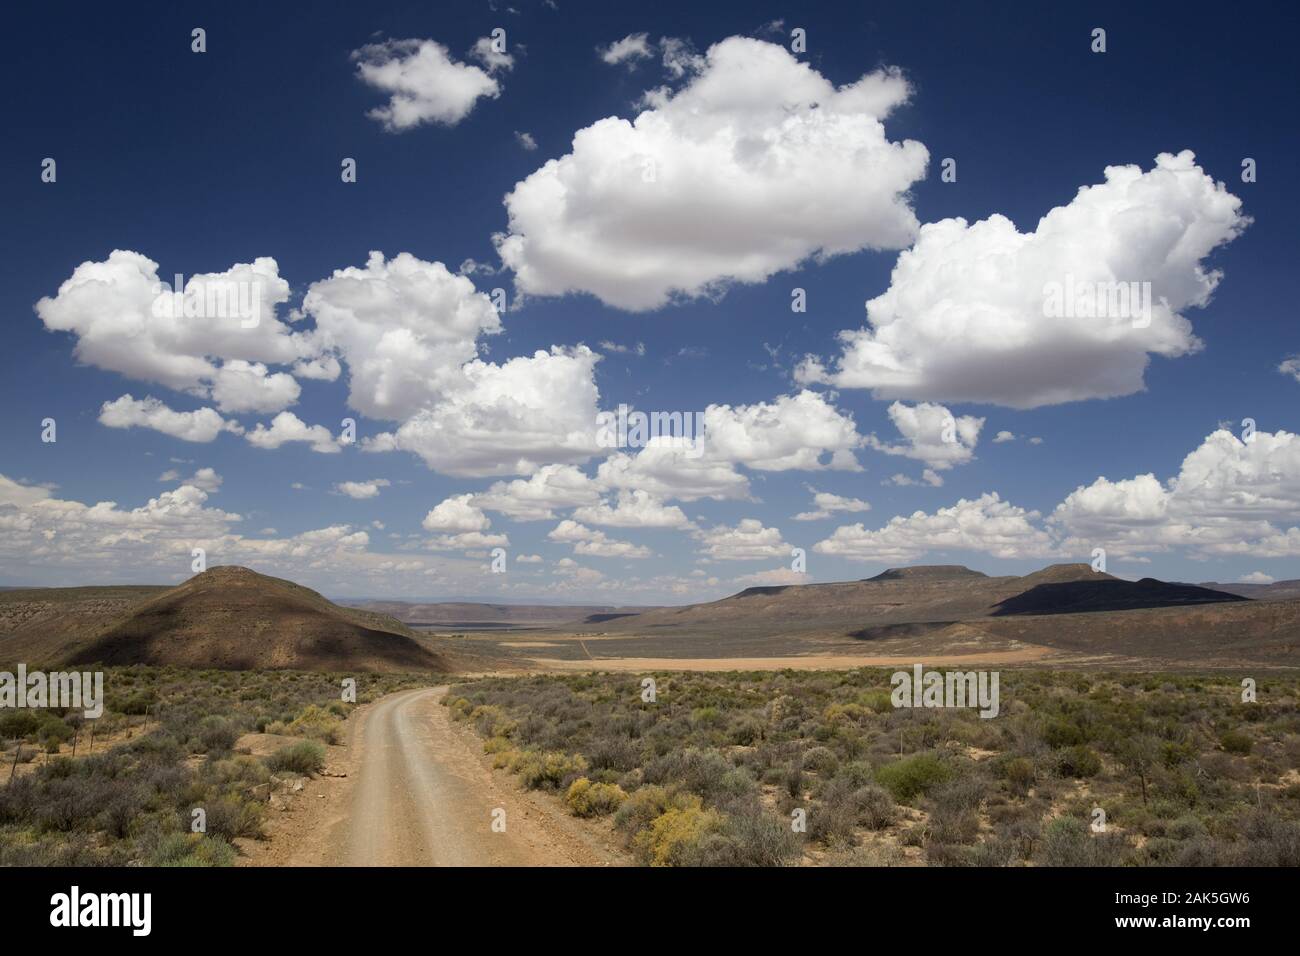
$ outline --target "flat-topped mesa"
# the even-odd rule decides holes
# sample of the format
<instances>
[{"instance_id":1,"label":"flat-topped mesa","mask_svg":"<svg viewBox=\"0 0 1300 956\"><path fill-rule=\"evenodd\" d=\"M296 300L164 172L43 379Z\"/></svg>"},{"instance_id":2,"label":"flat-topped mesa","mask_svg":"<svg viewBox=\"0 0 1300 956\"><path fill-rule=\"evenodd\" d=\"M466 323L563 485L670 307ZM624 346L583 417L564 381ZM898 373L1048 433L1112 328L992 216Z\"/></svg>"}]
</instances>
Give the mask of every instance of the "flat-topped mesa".
<instances>
[{"instance_id":1,"label":"flat-topped mesa","mask_svg":"<svg viewBox=\"0 0 1300 956\"><path fill-rule=\"evenodd\" d=\"M779 594L792 588L805 587L802 585L768 585L766 586L752 586L741 591L722 600L728 600L731 598L740 598L760 596L769 596Z\"/></svg>"},{"instance_id":2,"label":"flat-topped mesa","mask_svg":"<svg viewBox=\"0 0 1300 956\"><path fill-rule=\"evenodd\" d=\"M906 567L890 568L878 575L864 580L871 581L916 580L938 580L968 578L985 578L987 575L961 565L920 565Z\"/></svg>"}]
</instances>

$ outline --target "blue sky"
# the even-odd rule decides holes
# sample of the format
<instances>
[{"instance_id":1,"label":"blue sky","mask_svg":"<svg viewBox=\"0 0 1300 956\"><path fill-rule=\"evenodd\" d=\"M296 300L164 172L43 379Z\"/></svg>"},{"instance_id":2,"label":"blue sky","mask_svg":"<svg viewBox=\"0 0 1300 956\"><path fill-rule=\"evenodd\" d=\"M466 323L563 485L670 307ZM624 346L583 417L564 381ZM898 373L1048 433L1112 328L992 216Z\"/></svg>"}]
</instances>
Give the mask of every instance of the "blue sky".
<instances>
[{"instance_id":1,"label":"blue sky","mask_svg":"<svg viewBox=\"0 0 1300 956\"><path fill-rule=\"evenodd\" d=\"M1236 19L1175 5L862 5L604 5L558 2L350 5L303 15L262 5L13 13L15 47L0 65L11 99L3 164L4 318L0 580L16 585L170 581L190 574L191 548L344 595L454 596L639 603L713 599L748 583L861 578L900 563L962 563L990 573L1019 573L1105 549L1112 573L1186 580L1296 578L1300 544L1300 372L1278 368L1300 351L1290 304L1299 191L1290 168L1299 145L1288 107L1297 72L1285 43L1295 16L1279 4ZM198 335L182 342L63 284L116 249L139 255L102 273L213 274L269 256L286 291L258 349ZM688 462L596 448L575 429L622 402L647 411L712 412L702 460L713 468L704 496ZM1066 275L1148 283L1170 306L1151 326L1115 335L1111 316L1053 324L1040 309L1043 283ZM433 300L370 302L363 332L337 316L356 304L334 270L365 271L371 250L384 253L369 277L384 286L400 253L439 290ZM323 453L306 444L249 441L282 411L335 437L345 417L357 420L358 442ZM182 416L205 408L227 426L215 435L160 421L147 396ZM531 510L520 501L549 477L567 482L563 505ZM379 114L395 92L365 68L402 74L411 113ZM384 333L405 324L414 341L452 343L432 364ZM181 368L196 361L224 373L262 363L229 387ZM500 27L507 64L473 48ZM337 362L335 380L300 372L294 361ZM479 294L506 289L509 310L490 316ZM869 341L857 352L837 335L865 328ZM490 572L490 548L506 551L508 573ZM342 158L357 160L357 182L340 181ZM842 498L830 511L813 504L813 490ZM206 29L207 52L191 52L192 28ZM806 552L806 576L791 570L791 548ZM57 421L57 442L41 442L42 419ZM56 159L57 181L41 182L43 158ZM1242 182L1242 158L1256 160L1257 181ZM807 311L791 312L792 289L806 291ZM956 182L941 181L943 159L956 159ZM1091 52L1095 27L1106 29L1106 52ZM794 28L806 30L806 50L790 51ZM902 253L917 272L895 274Z\"/></svg>"}]
</instances>

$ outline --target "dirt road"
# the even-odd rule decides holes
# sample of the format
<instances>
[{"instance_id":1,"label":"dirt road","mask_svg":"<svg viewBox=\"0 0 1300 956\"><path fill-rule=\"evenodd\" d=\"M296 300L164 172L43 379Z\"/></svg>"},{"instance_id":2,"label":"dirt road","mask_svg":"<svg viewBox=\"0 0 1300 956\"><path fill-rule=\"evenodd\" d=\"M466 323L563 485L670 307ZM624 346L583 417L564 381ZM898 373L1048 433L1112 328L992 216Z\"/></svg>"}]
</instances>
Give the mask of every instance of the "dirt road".
<instances>
[{"instance_id":1,"label":"dirt road","mask_svg":"<svg viewBox=\"0 0 1300 956\"><path fill-rule=\"evenodd\" d=\"M315 800L309 794L290 814L298 818L271 839L283 848L284 854L268 854L265 864L372 866L522 866L615 865L626 861L605 834L567 815L552 795L523 792L504 771L493 771L482 754L481 741L470 729L453 723L440 702L445 686L397 693L359 710L350 720L345 779L313 781L321 791Z\"/></svg>"}]
</instances>

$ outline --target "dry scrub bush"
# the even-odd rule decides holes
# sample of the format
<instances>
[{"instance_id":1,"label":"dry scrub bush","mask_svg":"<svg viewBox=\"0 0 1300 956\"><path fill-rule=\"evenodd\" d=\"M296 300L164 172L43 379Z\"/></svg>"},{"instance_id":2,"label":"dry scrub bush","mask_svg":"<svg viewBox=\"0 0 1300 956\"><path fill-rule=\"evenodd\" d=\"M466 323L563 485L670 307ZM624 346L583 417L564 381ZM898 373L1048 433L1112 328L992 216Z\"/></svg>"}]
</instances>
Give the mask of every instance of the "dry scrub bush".
<instances>
[{"instance_id":1,"label":"dry scrub bush","mask_svg":"<svg viewBox=\"0 0 1300 956\"><path fill-rule=\"evenodd\" d=\"M575 816L587 817L608 815L617 811L627 798L627 794L617 785L601 783L594 783L586 777L580 777L569 786L564 799L565 804Z\"/></svg>"}]
</instances>

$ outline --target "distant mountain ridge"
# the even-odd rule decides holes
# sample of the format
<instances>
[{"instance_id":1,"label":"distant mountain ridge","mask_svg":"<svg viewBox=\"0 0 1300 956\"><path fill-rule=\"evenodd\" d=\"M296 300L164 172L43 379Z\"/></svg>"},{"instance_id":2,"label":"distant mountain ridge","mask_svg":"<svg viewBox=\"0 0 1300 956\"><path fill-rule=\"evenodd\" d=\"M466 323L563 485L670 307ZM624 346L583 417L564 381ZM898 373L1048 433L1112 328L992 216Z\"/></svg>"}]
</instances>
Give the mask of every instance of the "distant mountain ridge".
<instances>
[{"instance_id":1,"label":"distant mountain ridge","mask_svg":"<svg viewBox=\"0 0 1300 956\"><path fill-rule=\"evenodd\" d=\"M922 660L944 655L999 654L1004 660L1065 662L1066 666L1300 666L1300 600L1280 597L1293 582L1243 587L1268 588L1269 599L1253 600L1225 589L1147 579L1126 581L1079 564L1057 564L1023 576L990 576L955 564L891 569L870 578L839 582L752 587L710 603L646 609L595 605L519 605L464 602L368 602L362 607L339 606L306 587L237 567L217 567L174 587L107 587L26 589L0 592L0 664L139 663L199 668L329 670L347 672L405 670L493 669L536 654L577 662L624 655L652 662L679 657L734 659L829 654ZM453 630L460 619L476 619L491 630L493 615L503 630L525 626L555 633L498 641L481 635L446 638L419 631L383 611L386 607L431 620L430 628ZM582 639L604 634L608 643Z\"/></svg>"},{"instance_id":2,"label":"distant mountain ridge","mask_svg":"<svg viewBox=\"0 0 1300 956\"><path fill-rule=\"evenodd\" d=\"M1292 579L1272 582L1267 584L1243 583L1219 583L1215 582L1201 583L1201 587L1213 589L1260 601L1295 600L1300 598L1300 579Z\"/></svg>"},{"instance_id":3,"label":"distant mountain ridge","mask_svg":"<svg viewBox=\"0 0 1300 956\"><path fill-rule=\"evenodd\" d=\"M1077 563L1053 565L1023 576L989 576L955 565L896 568L859 581L754 587L717 601L654 611L583 627L578 632L625 638L617 644L650 656L657 647L672 648L677 655L723 656L803 655L856 653L921 661L943 655L998 654L1007 659L1064 661L1074 666L1223 667L1300 665L1300 600L1255 601L1221 589L1147 579L1127 581Z\"/></svg>"},{"instance_id":4,"label":"distant mountain ridge","mask_svg":"<svg viewBox=\"0 0 1300 956\"><path fill-rule=\"evenodd\" d=\"M879 627L964 621L1014 615L1095 612L1236 602L1244 600L1239 595L1183 584L1169 584L1151 579L1132 583L1092 569L1087 563L1055 564L1029 575L993 577L956 564L891 568L876 576L856 581L750 587L719 601L653 610L602 624L601 630L649 632L669 629L749 626L860 635Z\"/></svg>"},{"instance_id":5,"label":"distant mountain ridge","mask_svg":"<svg viewBox=\"0 0 1300 956\"><path fill-rule=\"evenodd\" d=\"M412 626L472 627L485 625L544 626L581 622L593 618L605 619L642 612L650 608L643 606L628 607L609 605L548 605L468 602L411 602L392 600L366 600L348 604L349 606L383 613Z\"/></svg>"}]
</instances>

